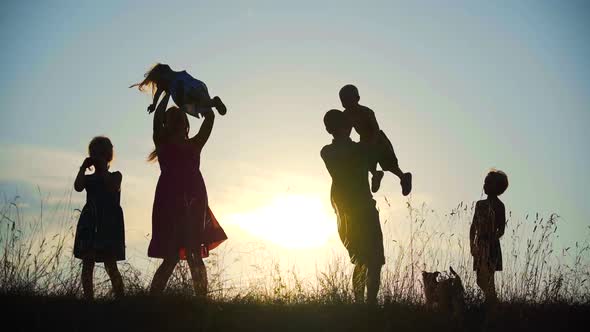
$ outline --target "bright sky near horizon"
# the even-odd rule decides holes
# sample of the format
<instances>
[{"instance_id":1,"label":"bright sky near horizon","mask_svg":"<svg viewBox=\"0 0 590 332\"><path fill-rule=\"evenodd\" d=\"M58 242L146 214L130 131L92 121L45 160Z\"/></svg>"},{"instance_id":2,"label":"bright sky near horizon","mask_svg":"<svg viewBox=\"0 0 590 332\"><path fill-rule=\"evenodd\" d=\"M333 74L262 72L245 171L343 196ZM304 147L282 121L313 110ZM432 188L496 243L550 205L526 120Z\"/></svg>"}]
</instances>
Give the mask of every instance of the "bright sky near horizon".
<instances>
[{"instance_id":1,"label":"bright sky near horizon","mask_svg":"<svg viewBox=\"0 0 590 332\"><path fill-rule=\"evenodd\" d=\"M318 152L330 140L321 121L326 110L341 107L337 92L342 85L353 82L360 89L361 103L374 109L379 123L394 144L403 169L414 173L413 199L446 213L460 202L480 199L484 174L491 166L507 171L511 185L502 200L516 214L556 212L562 216L561 238L570 242L586 236L590 213L585 191L590 185L589 126L590 122L590 3L583 1L456 1L441 3L437 1L396 2L242 1L129 2L117 1L37 1L0 4L0 39L4 48L0 56L0 99L3 103L0 125L0 192L9 196L16 192L34 194L35 185L57 197L71 186L77 169L85 155L88 142L94 135L109 135L115 146L116 158L112 167L124 173L123 200L129 244L134 237L142 240L150 232L153 195L159 173L158 166L144 161L151 148L151 117L145 113L151 97L127 86L141 80L145 71L156 62L169 63L175 71L184 69L207 84L212 95L222 96L229 110L225 117L217 116L214 132L202 155L202 168L213 209L232 238L274 242L290 247L330 248L328 244L338 245L334 216L329 206L330 179ZM402 223L404 203L397 180L390 173L376 199L390 198ZM145 254L145 241L134 248ZM83 194L74 194L76 201L83 203ZM201 121L192 119L193 133Z\"/></svg>"}]
</instances>

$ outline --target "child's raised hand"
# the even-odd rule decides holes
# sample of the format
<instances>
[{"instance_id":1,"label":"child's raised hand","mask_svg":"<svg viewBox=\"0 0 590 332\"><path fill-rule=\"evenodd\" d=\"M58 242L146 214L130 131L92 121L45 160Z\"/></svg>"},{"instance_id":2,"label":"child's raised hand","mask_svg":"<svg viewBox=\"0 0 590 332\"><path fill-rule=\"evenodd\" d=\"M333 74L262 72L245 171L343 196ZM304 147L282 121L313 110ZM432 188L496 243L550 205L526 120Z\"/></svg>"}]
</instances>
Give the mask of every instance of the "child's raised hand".
<instances>
[{"instance_id":1,"label":"child's raised hand","mask_svg":"<svg viewBox=\"0 0 590 332\"><path fill-rule=\"evenodd\" d=\"M87 157L83 162L81 168L88 169L94 165L94 161L91 157Z\"/></svg>"}]
</instances>

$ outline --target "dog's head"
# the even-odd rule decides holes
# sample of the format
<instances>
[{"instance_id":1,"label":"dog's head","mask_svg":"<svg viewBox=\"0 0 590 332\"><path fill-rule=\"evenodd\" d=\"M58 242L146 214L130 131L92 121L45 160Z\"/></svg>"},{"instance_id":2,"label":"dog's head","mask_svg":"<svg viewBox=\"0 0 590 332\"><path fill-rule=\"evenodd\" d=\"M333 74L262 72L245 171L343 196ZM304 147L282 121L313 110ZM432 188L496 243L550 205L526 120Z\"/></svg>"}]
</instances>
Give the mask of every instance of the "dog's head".
<instances>
[{"instance_id":1,"label":"dog's head","mask_svg":"<svg viewBox=\"0 0 590 332\"><path fill-rule=\"evenodd\" d=\"M459 275L450 266L450 273L444 273L439 281L440 272L422 272L422 276L424 285L424 290L426 301L426 305L430 307L435 307L446 312L452 312L454 317L461 319L464 308L464 289Z\"/></svg>"},{"instance_id":2,"label":"dog's head","mask_svg":"<svg viewBox=\"0 0 590 332\"><path fill-rule=\"evenodd\" d=\"M438 282L437 279L440 274L441 273L437 271L433 272L430 272L422 271L422 276L425 288L435 287Z\"/></svg>"},{"instance_id":3,"label":"dog's head","mask_svg":"<svg viewBox=\"0 0 590 332\"><path fill-rule=\"evenodd\" d=\"M440 274L438 271L434 272L429 272L423 271L422 274L424 289L425 296L427 305L431 305L435 302L437 297L436 294L436 290L438 285L438 281L437 279Z\"/></svg>"}]
</instances>

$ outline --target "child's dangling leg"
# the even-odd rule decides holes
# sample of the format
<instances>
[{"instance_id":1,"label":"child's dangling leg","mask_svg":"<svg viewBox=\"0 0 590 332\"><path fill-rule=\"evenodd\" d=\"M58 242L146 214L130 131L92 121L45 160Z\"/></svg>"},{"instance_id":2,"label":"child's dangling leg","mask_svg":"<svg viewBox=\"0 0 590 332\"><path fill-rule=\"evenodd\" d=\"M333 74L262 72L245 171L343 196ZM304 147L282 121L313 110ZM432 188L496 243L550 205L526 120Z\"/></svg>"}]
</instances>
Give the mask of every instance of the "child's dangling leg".
<instances>
[{"instance_id":1,"label":"child's dangling leg","mask_svg":"<svg viewBox=\"0 0 590 332\"><path fill-rule=\"evenodd\" d=\"M411 192L412 188L412 174L408 172L404 173L399 167L400 166L396 166L394 169L390 170L391 172L400 178L400 182L402 189L402 193L405 197L406 196Z\"/></svg>"},{"instance_id":2,"label":"child's dangling leg","mask_svg":"<svg viewBox=\"0 0 590 332\"><path fill-rule=\"evenodd\" d=\"M399 163L393 147L391 143L385 134L381 130L380 134L376 149L377 159L383 170L389 171L394 174L400 179L400 183L402 188L402 193L405 197L411 192L412 188L412 174L408 172L404 173L399 166Z\"/></svg>"},{"instance_id":3,"label":"child's dangling leg","mask_svg":"<svg viewBox=\"0 0 590 332\"><path fill-rule=\"evenodd\" d=\"M380 170L377 170L377 164L379 159L379 155L378 151L377 146L373 144L363 143L368 152L369 158L369 171L371 174L371 190L374 194L379 190L381 183L384 176L384 172Z\"/></svg>"},{"instance_id":4,"label":"child's dangling leg","mask_svg":"<svg viewBox=\"0 0 590 332\"><path fill-rule=\"evenodd\" d=\"M225 105L222 101L219 96L216 96L212 98L212 103L214 108L215 107L220 115L224 115L227 113L227 109Z\"/></svg>"},{"instance_id":5,"label":"child's dangling leg","mask_svg":"<svg viewBox=\"0 0 590 332\"><path fill-rule=\"evenodd\" d=\"M122 277L118 269L116 261L113 259L111 260L105 261L105 269L111 281L114 295L115 295L115 298L122 298L124 295L124 286Z\"/></svg>"},{"instance_id":6,"label":"child's dangling leg","mask_svg":"<svg viewBox=\"0 0 590 332\"><path fill-rule=\"evenodd\" d=\"M224 115L227 113L227 109L225 105L217 95L213 98L205 101L198 104L186 104L180 107L182 111L195 117L200 118L203 112L207 111L212 107L216 109L220 115Z\"/></svg>"},{"instance_id":7,"label":"child's dangling leg","mask_svg":"<svg viewBox=\"0 0 590 332\"><path fill-rule=\"evenodd\" d=\"M376 169L377 163L376 161L371 163L370 173L372 174L371 181L371 192L376 193L380 188L381 183L384 176L384 172Z\"/></svg>"},{"instance_id":8,"label":"child's dangling leg","mask_svg":"<svg viewBox=\"0 0 590 332\"><path fill-rule=\"evenodd\" d=\"M84 259L82 263L82 267L81 280L83 291L84 298L87 300L91 300L94 298L93 279L93 273L95 264L94 259Z\"/></svg>"}]
</instances>

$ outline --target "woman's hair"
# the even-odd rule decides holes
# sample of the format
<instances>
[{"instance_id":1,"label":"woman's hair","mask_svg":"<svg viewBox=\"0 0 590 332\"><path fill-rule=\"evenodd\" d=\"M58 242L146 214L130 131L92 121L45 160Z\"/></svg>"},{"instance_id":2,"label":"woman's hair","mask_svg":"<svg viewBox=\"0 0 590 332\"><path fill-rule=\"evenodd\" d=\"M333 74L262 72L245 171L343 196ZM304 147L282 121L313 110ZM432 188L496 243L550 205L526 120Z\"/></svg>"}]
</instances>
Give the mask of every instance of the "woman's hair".
<instances>
[{"instance_id":1,"label":"woman's hair","mask_svg":"<svg viewBox=\"0 0 590 332\"><path fill-rule=\"evenodd\" d=\"M503 171L492 169L485 178L484 183L484 192L489 195L499 196L505 192L509 184L507 175Z\"/></svg>"},{"instance_id":2,"label":"woman's hair","mask_svg":"<svg viewBox=\"0 0 590 332\"><path fill-rule=\"evenodd\" d=\"M108 165L113 159L113 146L109 138L104 136L97 136L92 139L89 144L88 148L88 152L89 156L95 158L99 157L105 159Z\"/></svg>"},{"instance_id":3,"label":"woman's hair","mask_svg":"<svg viewBox=\"0 0 590 332\"><path fill-rule=\"evenodd\" d=\"M165 73L171 71L170 65L158 63L152 67L149 71L145 73L144 80L138 83L132 85L128 88L136 87L137 86L140 91L144 91L147 88L151 88L153 95L157 89L158 85L162 78Z\"/></svg>"},{"instance_id":4,"label":"woman's hair","mask_svg":"<svg viewBox=\"0 0 590 332\"><path fill-rule=\"evenodd\" d=\"M187 140L190 128L190 123L187 114L178 108L173 106L168 109L165 114L165 118L162 130L162 140L165 141L176 131L185 129L185 137ZM154 162L158 159L157 149L155 148L148 156L148 162Z\"/></svg>"}]
</instances>

